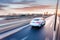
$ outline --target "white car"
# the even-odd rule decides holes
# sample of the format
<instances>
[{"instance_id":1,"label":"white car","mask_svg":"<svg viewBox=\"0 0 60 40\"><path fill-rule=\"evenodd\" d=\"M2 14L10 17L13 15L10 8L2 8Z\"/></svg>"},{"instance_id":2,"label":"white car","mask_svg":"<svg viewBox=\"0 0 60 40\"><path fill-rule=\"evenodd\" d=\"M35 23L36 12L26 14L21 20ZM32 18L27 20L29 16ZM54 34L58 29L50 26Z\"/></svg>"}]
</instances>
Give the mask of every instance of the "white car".
<instances>
[{"instance_id":1,"label":"white car","mask_svg":"<svg viewBox=\"0 0 60 40\"><path fill-rule=\"evenodd\" d=\"M31 26L34 27L42 27L40 26L45 25L45 19L41 17L37 17L39 18L34 18L30 23Z\"/></svg>"}]
</instances>

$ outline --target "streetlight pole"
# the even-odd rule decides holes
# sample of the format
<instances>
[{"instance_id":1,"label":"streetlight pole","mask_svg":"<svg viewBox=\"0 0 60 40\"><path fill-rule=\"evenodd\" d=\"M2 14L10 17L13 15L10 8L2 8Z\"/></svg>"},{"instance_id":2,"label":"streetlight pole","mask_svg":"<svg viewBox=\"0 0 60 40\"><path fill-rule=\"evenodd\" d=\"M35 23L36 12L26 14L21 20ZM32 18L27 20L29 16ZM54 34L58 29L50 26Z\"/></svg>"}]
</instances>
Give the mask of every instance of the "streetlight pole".
<instances>
[{"instance_id":1,"label":"streetlight pole","mask_svg":"<svg viewBox=\"0 0 60 40\"><path fill-rule=\"evenodd\" d=\"M56 28L57 16L58 10L59 0L57 0L56 9L55 18L54 29L55 32Z\"/></svg>"}]
</instances>

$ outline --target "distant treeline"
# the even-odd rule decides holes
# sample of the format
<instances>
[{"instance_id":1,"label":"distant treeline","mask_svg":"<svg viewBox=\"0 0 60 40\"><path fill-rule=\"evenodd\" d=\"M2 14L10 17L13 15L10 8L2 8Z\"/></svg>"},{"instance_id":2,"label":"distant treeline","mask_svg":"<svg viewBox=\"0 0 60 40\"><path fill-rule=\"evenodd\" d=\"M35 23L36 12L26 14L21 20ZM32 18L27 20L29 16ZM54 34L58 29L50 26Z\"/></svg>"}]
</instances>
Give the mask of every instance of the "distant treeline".
<instances>
[{"instance_id":1,"label":"distant treeline","mask_svg":"<svg viewBox=\"0 0 60 40\"><path fill-rule=\"evenodd\" d=\"M47 14L42 15L44 14L23 14L21 15L0 15L0 17L19 17L30 16L51 16L52 14L47 15Z\"/></svg>"}]
</instances>

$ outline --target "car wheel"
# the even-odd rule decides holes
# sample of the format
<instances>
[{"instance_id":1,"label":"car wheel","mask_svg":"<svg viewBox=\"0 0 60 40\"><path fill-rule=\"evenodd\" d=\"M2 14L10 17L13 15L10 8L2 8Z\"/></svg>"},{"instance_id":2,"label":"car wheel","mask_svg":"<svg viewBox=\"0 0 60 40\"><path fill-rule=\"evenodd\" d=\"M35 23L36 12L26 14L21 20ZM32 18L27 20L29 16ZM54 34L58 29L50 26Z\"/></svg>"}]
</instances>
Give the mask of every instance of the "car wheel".
<instances>
[{"instance_id":1,"label":"car wheel","mask_svg":"<svg viewBox=\"0 0 60 40\"><path fill-rule=\"evenodd\" d=\"M46 23L42 24L45 25L45 24Z\"/></svg>"},{"instance_id":2,"label":"car wheel","mask_svg":"<svg viewBox=\"0 0 60 40\"><path fill-rule=\"evenodd\" d=\"M46 23L42 24L40 25L42 26L46 25L44 24Z\"/></svg>"}]
</instances>

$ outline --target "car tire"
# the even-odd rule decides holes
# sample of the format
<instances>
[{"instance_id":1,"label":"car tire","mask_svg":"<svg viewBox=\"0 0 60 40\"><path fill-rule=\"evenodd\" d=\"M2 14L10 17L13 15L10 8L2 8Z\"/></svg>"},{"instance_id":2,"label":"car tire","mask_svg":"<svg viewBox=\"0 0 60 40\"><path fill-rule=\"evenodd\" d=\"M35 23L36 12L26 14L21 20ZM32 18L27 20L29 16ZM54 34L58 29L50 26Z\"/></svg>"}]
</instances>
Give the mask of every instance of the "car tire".
<instances>
[{"instance_id":1,"label":"car tire","mask_svg":"<svg viewBox=\"0 0 60 40\"><path fill-rule=\"evenodd\" d=\"M46 23L42 24L45 25L45 24Z\"/></svg>"}]
</instances>

